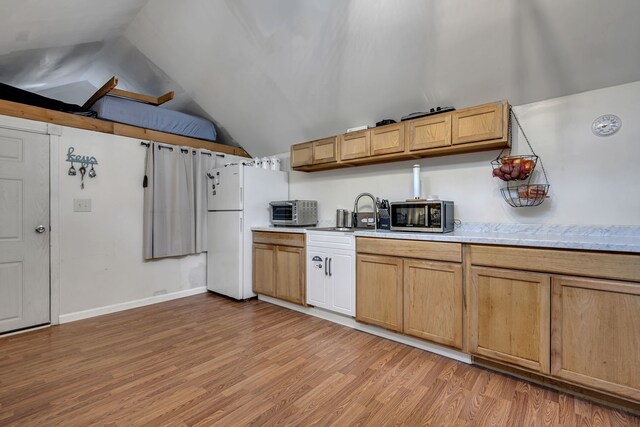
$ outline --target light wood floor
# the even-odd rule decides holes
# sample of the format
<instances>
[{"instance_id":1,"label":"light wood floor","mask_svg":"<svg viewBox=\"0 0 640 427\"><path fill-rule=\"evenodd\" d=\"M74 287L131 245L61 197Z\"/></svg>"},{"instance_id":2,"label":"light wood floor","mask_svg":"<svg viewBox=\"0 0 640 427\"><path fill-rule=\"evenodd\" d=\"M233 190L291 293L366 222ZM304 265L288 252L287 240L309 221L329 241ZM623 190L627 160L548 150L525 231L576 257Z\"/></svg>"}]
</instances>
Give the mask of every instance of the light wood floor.
<instances>
[{"instance_id":1,"label":"light wood floor","mask_svg":"<svg viewBox=\"0 0 640 427\"><path fill-rule=\"evenodd\" d=\"M456 361L255 300L244 304L205 294L0 339L0 425L44 426L133 425L319 425L496 425L513 426L536 425L583 425L640 426L639 419L629 414L607 408Z\"/></svg>"}]
</instances>

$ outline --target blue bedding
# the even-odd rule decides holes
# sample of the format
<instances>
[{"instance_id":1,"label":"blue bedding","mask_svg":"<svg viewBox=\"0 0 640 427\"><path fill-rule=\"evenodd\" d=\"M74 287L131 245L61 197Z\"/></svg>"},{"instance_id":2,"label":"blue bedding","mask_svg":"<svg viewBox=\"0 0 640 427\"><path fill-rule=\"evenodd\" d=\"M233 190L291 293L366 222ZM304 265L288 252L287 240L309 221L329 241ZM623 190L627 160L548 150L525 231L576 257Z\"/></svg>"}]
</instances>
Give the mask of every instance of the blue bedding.
<instances>
[{"instance_id":1,"label":"blue bedding","mask_svg":"<svg viewBox=\"0 0 640 427\"><path fill-rule=\"evenodd\" d=\"M112 96L105 96L96 102L91 108L97 112L99 118L149 129L196 138L215 141L216 137L216 130L212 122L202 118L179 112L135 101Z\"/></svg>"}]
</instances>

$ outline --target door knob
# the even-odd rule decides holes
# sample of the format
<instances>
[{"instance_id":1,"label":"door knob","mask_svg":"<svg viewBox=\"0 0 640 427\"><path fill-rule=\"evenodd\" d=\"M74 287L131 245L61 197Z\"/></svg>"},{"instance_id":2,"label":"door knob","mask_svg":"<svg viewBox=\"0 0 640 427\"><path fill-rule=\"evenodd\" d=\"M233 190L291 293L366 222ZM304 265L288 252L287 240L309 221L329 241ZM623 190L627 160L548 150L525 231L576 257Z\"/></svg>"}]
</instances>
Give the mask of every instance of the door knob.
<instances>
[{"instance_id":1,"label":"door knob","mask_svg":"<svg viewBox=\"0 0 640 427\"><path fill-rule=\"evenodd\" d=\"M35 228L35 231L40 234L44 233L46 230L46 229L43 225L39 225L39 226Z\"/></svg>"}]
</instances>

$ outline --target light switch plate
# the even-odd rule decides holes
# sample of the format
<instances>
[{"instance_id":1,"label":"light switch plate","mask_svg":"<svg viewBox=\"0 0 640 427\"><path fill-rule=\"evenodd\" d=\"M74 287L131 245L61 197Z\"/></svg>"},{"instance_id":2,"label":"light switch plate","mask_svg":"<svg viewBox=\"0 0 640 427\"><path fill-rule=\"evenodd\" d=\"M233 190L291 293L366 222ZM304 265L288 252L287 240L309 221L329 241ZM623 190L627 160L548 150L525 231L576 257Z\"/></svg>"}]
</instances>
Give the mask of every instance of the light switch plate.
<instances>
[{"instance_id":1,"label":"light switch plate","mask_svg":"<svg viewBox=\"0 0 640 427\"><path fill-rule=\"evenodd\" d=\"M91 199L74 199L74 212L91 212Z\"/></svg>"}]
</instances>

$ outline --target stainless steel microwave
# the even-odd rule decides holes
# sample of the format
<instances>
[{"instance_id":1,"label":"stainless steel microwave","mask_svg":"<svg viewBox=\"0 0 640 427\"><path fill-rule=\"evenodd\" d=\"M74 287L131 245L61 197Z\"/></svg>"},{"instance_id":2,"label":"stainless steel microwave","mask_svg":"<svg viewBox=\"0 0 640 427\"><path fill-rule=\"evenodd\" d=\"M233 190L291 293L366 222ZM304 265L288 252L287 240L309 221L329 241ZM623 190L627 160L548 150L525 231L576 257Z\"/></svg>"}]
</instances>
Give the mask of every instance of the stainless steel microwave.
<instances>
[{"instance_id":1,"label":"stainless steel microwave","mask_svg":"<svg viewBox=\"0 0 640 427\"><path fill-rule=\"evenodd\" d=\"M437 201L393 202L390 205L390 216L391 230L400 231L427 232L444 233L453 231L454 227L454 203L451 201Z\"/></svg>"},{"instance_id":2,"label":"stainless steel microwave","mask_svg":"<svg viewBox=\"0 0 640 427\"><path fill-rule=\"evenodd\" d=\"M318 221L317 208L317 201L307 200L292 200L288 201L275 201L270 203L270 221L273 225L280 226L311 226L316 225Z\"/></svg>"}]
</instances>

